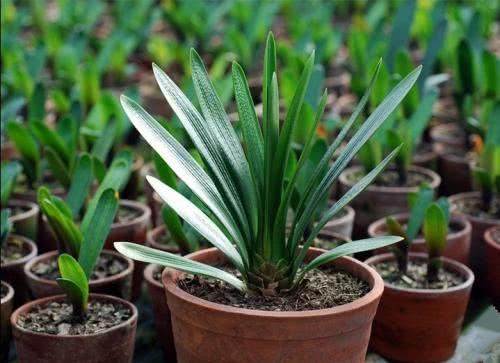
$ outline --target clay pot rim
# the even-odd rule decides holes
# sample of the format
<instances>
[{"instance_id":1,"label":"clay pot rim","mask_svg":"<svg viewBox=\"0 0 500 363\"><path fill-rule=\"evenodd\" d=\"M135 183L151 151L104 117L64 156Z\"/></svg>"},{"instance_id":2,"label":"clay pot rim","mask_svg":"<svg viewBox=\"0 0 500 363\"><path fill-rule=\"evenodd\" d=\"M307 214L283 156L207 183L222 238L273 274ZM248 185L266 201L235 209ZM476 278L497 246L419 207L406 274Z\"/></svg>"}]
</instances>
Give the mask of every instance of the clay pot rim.
<instances>
[{"instance_id":1,"label":"clay pot rim","mask_svg":"<svg viewBox=\"0 0 500 363\"><path fill-rule=\"evenodd\" d=\"M146 223L150 220L151 216L151 211L149 207L140 202L124 199L119 200L119 206L123 206L131 209L140 210L141 214L129 221L125 222L116 222L111 225L111 228L118 228L124 226L134 225L138 225Z\"/></svg>"},{"instance_id":2,"label":"clay pot rim","mask_svg":"<svg viewBox=\"0 0 500 363\"><path fill-rule=\"evenodd\" d=\"M160 268L161 270L162 266L158 264L148 264L145 268L143 272L144 279L150 284L161 288L164 289L164 287L161 281L155 280L153 277L153 273L154 273L156 269Z\"/></svg>"},{"instance_id":3,"label":"clay pot rim","mask_svg":"<svg viewBox=\"0 0 500 363\"><path fill-rule=\"evenodd\" d=\"M370 275L373 281L370 291L362 297L350 303L330 308L314 310L296 311L291 312L254 310L253 309L241 308L215 303L199 298L184 291L178 287L176 281L185 274L172 268L165 268L162 273L162 281L163 285L167 291L186 303L201 306L207 309L223 314L231 314L249 316L266 319L271 318L275 320L284 319L297 319L320 318L325 316L340 315L352 311L359 310L372 304L383 294L384 285L383 281L379 274L370 266L351 257L344 256L329 263L332 264L339 260L346 260L364 270ZM192 258L202 254L211 253L215 251L222 254L217 248L211 248L198 251L185 256L188 258ZM325 251L311 246L310 251L319 251L323 252Z\"/></svg>"},{"instance_id":4,"label":"clay pot rim","mask_svg":"<svg viewBox=\"0 0 500 363\"><path fill-rule=\"evenodd\" d=\"M138 311L134 304L126 300L114 296L102 294L90 293L89 296L89 302L93 300L106 301L112 301L113 303L120 304L127 306L132 313L130 318L110 328L92 334L80 335L58 335L36 332L26 329L17 325L17 320L20 315L26 312L31 311L34 306L41 305L54 301L66 300L66 295L61 294L42 298L31 301L17 308L11 315L10 320L10 324L13 330L17 330L23 334L40 337L51 337L59 339L84 339L88 337L95 338L123 328L137 320L138 316Z\"/></svg>"},{"instance_id":5,"label":"clay pot rim","mask_svg":"<svg viewBox=\"0 0 500 363\"><path fill-rule=\"evenodd\" d=\"M500 243L496 241L493 237L493 231L497 230L500 231L500 225L498 226L491 227L486 230L484 234L484 240L486 244L487 244L496 250L498 250L500 253Z\"/></svg>"},{"instance_id":6,"label":"clay pot rim","mask_svg":"<svg viewBox=\"0 0 500 363\"><path fill-rule=\"evenodd\" d=\"M12 267L12 266L25 264L37 256L38 252L38 249L36 244L30 239L24 236L19 235L15 234L11 234L8 239L15 238L20 240L23 242L23 246L29 246L29 248L30 252L22 257L16 260L3 263L2 264L2 268Z\"/></svg>"},{"instance_id":7,"label":"clay pot rim","mask_svg":"<svg viewBox=\"0 0 500 363\"><path fill-rule=\"evenodd\" d=\"M347 205L342 208L342 210L347 210L347 214L338 218L335 218L335 217L325 224L325 228L327 226L336 226L334 225L345 223L351 220L354 220L355 216L355 210L351 206Z\"/></svg>"},{"instance_id":8,"label":"clay pot rim","mask_svg":"<svg viewBox=\"0 0 500 363\"><path fill-rule=\"evenodd\" d=\"M26 207L29 209L25 211L11 216L9 218L11 222L15 222L28 219L35 216L39 213L39 209L38 205L32 202L18 199L11 199L8 204L9 208L11 206L22 207Z\"/></svg>"},{"instance_id":9,"label":"clay pot rim","mask_svg":"<svg viewBox=\"0 0 500 363\"><path fill-rule=\"evenodd\" d=\"M470 234L472 230L472 225L465 216L456 214L450 216L450 222L460 223L462 228L458 231L447 234L447 240L454 239L458 238L464 235ZM368 233L370 237L374 237L380 235L375 232L382 228L386 225L386 218L391 217L399 221L404 220L406 223L409 219L410 213L398 213L381 218L371 223L368 228ZM411 244L424 244L425 242L424 237L416 238Z\"/></svg>"},{"instance_id":10,"label":"clay pot rim","mask_svg":"<svg viewBox=\"0 0 500 363\"><path fill-rule=\"evenodd\" d=\"M157 241L156 238L158 234L162 234L167 232L167 228L166 226L162 224L163 225L159 225L154 228L150 230L148 230L146 237L146 244L151 247L157 249L173 253L179 253L179 251L178 247L173 247L167 246Z\"/></svg>"},{"instance_id":11,"label":"clay pot rim","mask_svg":"<svg viewBox=\"0 0 500 363\"><path fill-rule=\"evenodd\" d=\"M128 275L133 273L134 265L133 260L115 251L103 249L101 253L108 254L121 259L127 263L127 267L122 271L114 275L103 278L98 279L89 281L89 286L100 286L120 279ZM30 270L35 264L40 262L44 260L48 260L58 255L59 251L55 251L50 251L37 256L24 265L24 273L26 277L34 281L41 283L55 286L58 283L54 280L51 280L38 276Z\"/></svg>"},{"instance_id":12,"label":"clay pot rim","mask_svg":"<svg viewBox=\"0 0 500 363\"><path fill-rule=\"evenodd\" d=\"M431 139L434 142L442 142L444 141L449 142L451 138L447 138L442 136L441 133L443 133L447 130L452 129L460 129L459 124L458 126L456 122L445 122L447 123L442 123L434 126L430 129L430 133ZM459 146L464 146L460 143L453 143L453 139L451 144Z\"/></svg>"},{"instance_id":13,"label":"clay pot rim","mask_svg":"<svg viewBox=\"0 0 500 363\"><path fill-rule=\"evenodd\" d=\"M2 305L12 300L14 296L14 288L8 283L2 280L0 281L1 285L2 285L8 289L7 293L2 299L1 297L0 304Z\"/></svg>"},{"instance_id":14,"label":"clay pot rim","mask_svg":"<svg viewBox=\"0 0 500 363\"><path fill-rule=\"evenodd\" d=\"M345 242L343 243L352 242L352 239L351 238L340 233L335 232L327 230L322 229L319 233L317 237L326 236L322 238L331 238L338 239L343 241Z\"/></svg>"},{"instance_id":15,"label":"clay pot rim","mask_svg":"<svg viewBox=\"0 0 500 363\"><path fill-rule=\"evenodd\" d=\"M465 281L461 284L447 289L428 289L406 288L401 287L390 284L384 281L384 288L403 293L416 294L434 297L437 297L448 294L452 294L456 292L471 288L474 282L475 278L474 274L470 268L459 262L446 257L442 257L444 267L448 269L451 268L453 272L458 273L465 277ZM385 253L383 254L373 256L364 261L371 266L372 266L376 263L382 262L386 260L394 260L395 256L391 253ZM427 259L428 255L424 253L419 253L409 252L409 260L418 259Z\"/></svg>"},{"instance_id":16,"label":"clay pot rim","mask_svg":"<svg viewBox=\"0 0 500 363\"><path fill-rule=\"evenodd\" d=\"M372 184L365 189L372 192L387 193L406 193L415 192L419 190L419 186L415 186L411 187L404 186L400 187L400 186L391 187L374 185ZM429 169L425 168L419 166L411 165L408 170L412 172L424 175L432 181L428 184L433 190L437 190L437 189L441 183L441 177L435 172ZM353 182L347 178L347 176L363 168L361 165L356 165L347 168L340 174L339 179L340 183L350 187L354 186L356 182Z\"/></svg>"},{"instance_id":17,"label":"clay pot rim","mask_svg":"<svg viewBox=\"0 0 500 363\"><path fill-rule=\"evenodd\" d=\"M494 219L486 219L471 215L466 213L459 210L454 210L450 207L452 214L463 215L468 219L474 222L485 223L491 224L494 226L500 226L500 220ZM467 192L455 194L448 197L449 202L452 207L458 200L469 199L480 199L481 197L480 192L476 191L470 191L472 192Z\"/></svg>"}]
</instances>

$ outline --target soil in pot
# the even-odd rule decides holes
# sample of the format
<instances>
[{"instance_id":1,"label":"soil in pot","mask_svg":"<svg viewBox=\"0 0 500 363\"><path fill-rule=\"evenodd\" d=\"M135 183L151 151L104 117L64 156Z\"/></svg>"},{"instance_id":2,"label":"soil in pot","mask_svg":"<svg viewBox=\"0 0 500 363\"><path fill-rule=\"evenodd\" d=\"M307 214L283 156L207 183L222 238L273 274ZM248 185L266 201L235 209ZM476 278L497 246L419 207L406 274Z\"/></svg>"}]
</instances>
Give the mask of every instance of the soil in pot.
<instances>
[{"instance_id":1,"label":"soil in pot","mask_svg":"<svg viewBox=\"0 0 500 363\"><path fill-rule=\"evenodd\" d=\"M0 255L1 257L1 272L2 278L16 289L16 293L14 299L14 306L17 307L29 300L30 296L24 273L24 268L25 264L36 256L38 251L34 242L25 237L11 234L5 244L2 246Z\"/></svg>"},{"instance_id":2,"label":"soil in pot","mask_svg":"<svg viewBox=\"0 0 500 363\"><path fill-rule=\"evenodd\" d=\"M162 275L162 281L166 289L178 360L187 363L216 362L220 363L235 362L261 363L283 361L290 363L309 361L319 363L336 361L349 362L363 362L371 328L371 320L375 314L378 297L382 292L381 288L382 280L374 270L348 256L335 260L324 268L334 270L334 275L340 271L347 273L367 284L369 290L361 292L363 296L349 303L324 309L297 311L274 311L278 309L284 309L283 304L271 306L266 310L256 310L215 303L189 294L179 286L186 275L172 269L165 269ZM224 266L226 261L222 254L215 249L206 249L187 256L191 259L212 265ZM312 248L308 251L308 260L321 254L323 250ZM329 304L337 304L342 302L329 301ZM192 283L200 284L200 279ZM204 281L210 285L214 282Z\"/></svg>"},{"instance_id":3,"label":"soil in pot","mask_svg":"<svg viewBox=\"0 0 500 363\"><path fill-rule=\"evenodd\" d=\"M131 294L132 274L134 266L132 261L113 251L108 251L104 250L98 258L97 262L90 279L90 291L116 296L128 300L131 298ZM36 298L46 297L58 294L62 291L55 281L60 276L57 261L57 252L53 251L39 256L31 262L26 265L25 272L32 295Z\"/></svg>"},{"instance_id":4,"label":"soil in pot","mask_svg":"<svg viewBox=\"0 0 500 363\"><path fill-rule=\"evenodd\" d=\"M19 362L60 363L71 361L73 363L93 362L98 363L121 362L132 362L137 318L137 309L131 304L124 300L109 296L96 294L90 294L88 309L83 321L74 321L71 315L72 307L66 300L66 296L60 295L37 300L22 306L11 315L11 322Z\"/></svg>"},{"instance_id":5,"label":"soil in pot","mask_svg":"<svg viewBox=\"0 0 500 363\"><path fill-rule=\"evenodd\" d=\"M10 338L11 334L10 329L9 319L12 312L13 306L14 291L12 287L8 284L1 280L0 287L0 299L1 303L0 312L0 320L1 318L0 327L0 362L7 362L8 352L9 354Z\"/></svg>"},{"instance_id":6,"label":"soil in pot","mask_svg":"<svg viewBox=\"0 0 500 363\"><path fill-rule=\"evenodd\" d=\"M147 235L147 245L153 248L173 253L178 254L179 252L179 248L177 244L173 241L165 225L161 225L149 231Z\"/></svg>"},{"instance_id":7,"label":"soil in pot","mask_svg":"<svg viewBox=\"0 0 500 363\"><path fill-rule=\"evenodd\" d=\"M403 362L440 362L449 359L454 353L472 288L474 277L473 272L464 265L443 257L443 271L439 274L437 282L427 283L425 277L427 266L427 255L410 253L409 258L409 271L406 276L402 276L397 272L395 259L392 254L382 254L370 258L366 262L377 269L384 279L385 288L382 297L374 322L370 343L370 347L375 351L388 359Z\"/></svg>"},{"instance_id":8,"label":"soil in pot","mask_svg":"<svg viewBox=\"0 0 500 363\"><path fill-rule=\"evenodd\" d=\"M401 185L397 172L390 169L379 175L376 181L362 192L350 203L356 212L353 234L355 238L361 238L365 237L369 224L378 219L391 214L408 212L409 208L408 201L408 194L412 192L416 192L422 183L427 183L435 192L441 181L440 177L434 172L428 169L415 166L411 166L408 171L407 183ZM344 170L339 179L341 193L345 193L358 181L365 175L361 166L354 166Z\"/></svg>"}]
</instances>

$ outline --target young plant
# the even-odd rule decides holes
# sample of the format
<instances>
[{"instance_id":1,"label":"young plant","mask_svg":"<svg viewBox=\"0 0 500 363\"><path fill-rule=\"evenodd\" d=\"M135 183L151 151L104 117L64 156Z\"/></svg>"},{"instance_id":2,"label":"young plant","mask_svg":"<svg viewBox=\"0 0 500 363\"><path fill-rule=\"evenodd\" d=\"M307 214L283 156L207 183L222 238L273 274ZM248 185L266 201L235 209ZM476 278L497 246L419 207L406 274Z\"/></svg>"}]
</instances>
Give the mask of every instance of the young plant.
<instances>
[{"instance_id":1,"label":"young plant","mask_svg":"<svg viewBox=\"0 0 500 363\"><path fill-rule=\"evenodd\" d=\"M430 283L437 281L439 272L442 267L442 255L447 243L448 228L449 220L449 207L446 200L442 200L432 204L427 208L424 219L422 228L425 242L427 247L429 259L427 265L427 281Z\"/></svg>"},{"instance_id":2,"label":"young plant","mask_svg":"<svg viewBox=\"0 0 500 363\"><path fill-rule=\"evenodd\" d=\"M291 228L287 233L287 217L294 188L299 174L311 151L313 130L309 136L292 175L287 177L286 168L292 151L291 140L297 123L314 62L314 52L308 59L282 126L280 128L275 42L271 33L266 44L263 81L263 110L262 129L257 118L244 72L237 63L233 63L233 82L243 139L243 148L207 76L204 65L196 52L191 50L192 75L202 115L192 104L168 76L154 64L153 69L161 90L189 134L201 156L206 169L202 168L182 146L155 120L135 102L122 95L122 105L135 127L178 176L200 200L208 211L204 212L175 190L149 175L148 181L164 201L182 218L225 255L230 263L241 273L241 278L217 268L169 253L126 242L115 243L115 248L123 254L140 261L157 263L186 272L222 280L243 292L275 294L297 287L307 272L344 255L386 246L400 241L401 237L387 236L361 240L339 246L307 262L306 257L309 249L324 225L368 185L387 165L399 150L395 150L324 213L311 231L306 231L313 220L319 206L342 171L358 151L403 99L418 78L420 69L416 69L396 86L352 138L336 160L330 164L332 156L365 106L373 82L347 124L317 165L299 202ZM326 92L322 98L317 114L323 114Z\"/></svg>"},{"instance_id":3,"label":"young plant","mask_svg":"<svg viewBox=\"0 0 500 363\"><path fill-rule=\"evenodd\" d=\"M1 203L0 204L2 208L7 207L9 202L10 196L15 184L15 181L22 169L21 165L15 161L10 162L6 162L2 163L0 172L1 176L1 186L0 193L1 197L0 199Z\"/></svg>"}]
</instances>

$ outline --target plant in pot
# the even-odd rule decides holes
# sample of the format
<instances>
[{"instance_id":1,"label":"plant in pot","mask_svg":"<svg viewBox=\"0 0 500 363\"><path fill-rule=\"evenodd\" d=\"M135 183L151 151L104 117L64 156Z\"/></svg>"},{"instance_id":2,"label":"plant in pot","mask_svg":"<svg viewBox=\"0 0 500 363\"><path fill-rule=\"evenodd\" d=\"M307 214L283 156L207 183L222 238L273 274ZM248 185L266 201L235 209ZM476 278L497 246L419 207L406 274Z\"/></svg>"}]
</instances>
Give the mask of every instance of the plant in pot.
<instances>
[{"instance_id":1,"label":"plant in pot","mask_svg":"<svg viewBox=\"0 0 500 363\"><path fill-rule=\"evenodd\" d=\"M385 234L395 234L399 235L404 232L405 242L401 242L395 250L398 255L406 256L408 252L414 252L427 253L427 248L424 237L421 230L422 218L422 210L414 204L419 195L424 196L427 201L432 201L433 192L428 186L424 185L420 187L418 194L412 192L408 197L411 208L409 213L396 214L382 218L370 224L368 231L368 235L372 237ZM468 265L471 239L471 224L464 216L456 215L452 215L449 219L447 239L446 246L442 253L443 256ZM443 205L446 202L441 198L437 201ZM377 253L384 253L388 250L381 250Z\"/></svg>"},{"instance_id":2,"label":"plant in pot","mask_svg":"<svg viewBox=\"0 0 500 363\"><path fill-rule=\"evenodd\" d=\"M29 292L26 283L26 279L24 273L24 266L37 255L38 251L34 242L26 237L10 233L12 228L12 223L10 220L10 209L2 209L1 214L1 237L0 241L1 253L1 272L2 280L8 283L16 289L14 301L14 306L17 307L30 299Z\"/></svg>"},{"instance_id":3,"label":"plant in pot","mask_svg":"<svg viewBox=\"0 0 500 363\"><path fill-rule=\"evenodd\" d=\"M475 273L479 284L483 285L483 275L485 263L484 248L482 241L485 231L490 228L496 226L500 226L500 123L496 122L489 124L492 126L486 137L484 145L479 145L478 149L479 155L477 162L471 166L472 177L476 186L478 191L457 194L449 197L452 212L464 215L468 219L472 226L471 265ZM500 112L500 104L496 109Z\"/></svg>"},{"instance_id":4,"label":"plant in pot","mask_svg":"<svg viewBox=\"0 0 500 363\"><path fill-rule=\"evenodd\" d=\"M369 259L365 262L376 268L384 280L385 286L379 308L375 317L370 343L370 347L383 356L395 361L429 362L445 361L453 356L474 280L473 272L466 266L456 261L443 257L442 254L446 247L449 221L447 200L442 198L434 203L431 189L425 188L414 199L411 218L406 229L394 218L387 219L389 230L404 237L404 241L394 249L394 254L380 254ZM409 252L411 243L421 227L428 254L422 254ZM426 349L422 349L421 342L414 338L423 335L427 337Z\"/></svg>"},{"instance_id":5,"label":"plant in pot","mask_svg":"<svg viewBox=\"0 0 500 363\"><path fill-rule=\"evenodd\" d=\"M113 188L108 188L95 196L86 212L80 225L76 224L70 204L51 194L45 187L41 187L38 191L39 204L43 214L54 233L54 237L57 242L58 250L46 253L39 256L26 265L24 270L32 295L36 298L40 298L60 294L61 290L56 281L59 276L57 261L57 256L63 253L71 255L75 259L81 261L88 258L89 253L95 254L96 264L91 265L96 268L89 275L91 292L102 293L127 299L131 298L131 291L133 263L112 251L101 251L118 209L118 201Z\"/></svg>"},{"instance_id":6,"label":"plant in pot","mask_svg":"<svg viewBox=\"0 0 500 363\"><path fill-rule=\"evenodd\" d=\"M2 162L0 173L1 173L1 208L8 208L11 212L10 220L12 223L14 233L32 239L36 238L37 229L38 225L39 209L35 203L27 201L11 199L11 194L17 177L21 171L22 167L17 161Z\"/></svg>"},{"instance_id":7,"label":"plant in pot","mask_svg":"<svg viewBox=\"0 0 500 363\"><path fill-rule=\"evenodd\" d=\"M441 180L438 174L429 169L411 164L416 155L418 142L428 122L432 105L437 95L436 90L431 90L430 102L421 102L412 116L408 121L401 119L392 119L371 139L365 144L358 155L361 165L353 166L345 170L340 176L340 190L343 194L359 179L381 161L383 149L391 149L398 145L403 144L399 153L395 158L393 167L378 176L374 183L356 198L351 205L356 210L356 218L354 224L354 237L364 236L370 223L389 214L403 213L409 210L407 194L418 191L419 184L426 183L436 192Z\"/></svg>"},{"instance_id":8,"label":"plant in pot","mask_svg":"<svg viewBox=\"0 0 500 363\"><path fill-rule=\"evenodd\" d=\"M67 253L62 253L57 260L60 276L55 280L64 294L35 300L17 309L10 318L19 362L64 362L70 357L73 362L87 362L91 360L97 362L132 362L137 320L137 308L127 301L110 295L92 294L92 276L98 263L107 230L112 221L118 207L118 201L113 190L108 188L102 195L99 205L100 209L92 217L93 224L90 232L85 234L82 239L65 240L71 253L78 252L78 259ZM61 229L65 227L74 233L72 237L79 232L73 225L60 224ZM69 211L54 205L54 213L66 213ZM52 203L58 203L56 199L51 198ZM43 199L48 202L49 196Z\"/></svg>"},{"instance_id":9,"label":"plant in pot","mask_svg":"<svg viewBox=\"0 0 500 363\"><path fill-rule=\"evenodd\" d=\"M365 356L371 321L381 292L379 275L346 255L399 242L400 237L387 236L347 243L328 251L311 248L312 243L325 224L377 176L399 150L394 150L387 158L328 209L311 231L306 233L319 204L348 163L404 97L418 77L419 69L415 70L397 85L349 142L337 160L329 167L330 159L366 103L368 95L364 97L348 124L327 151L311 177L308 192L303 196L290 230L286 232L287 216L295 180L311 149L310 136L298 163L298 167L289 182L285 182L285 170L291 150L291 140L314 60L313 55L308 60L282 127L279 127L275 44L273 36L269 34L265 52L263 93L264 107L262 131L259 125L243 71L237 63L233 63L233 79L246 154L207 76L203 64L195 51L191 51L192 74L203 117L170 79L157 66L152 67L162 91L186 129L201 155L208 172L204 170L176 140L137 104L122 96L122 104L132 123L179 177L205 205L208 215L176 191L151 176L148 181L167 204L216 248L199 251L185 257L126 242L115 243L115 247L122 253L135 259L171 267L163 272L162 280L166 289L178 360L185 362L204 362L215 356L221 361L237 361L258 362L284 360L301 363L304 359L320 362L335 359L347 361L362 361ZM331 272L330 268L337 268L366 287L365 293L356 293L342 304L340 291L327 293L332 299L328 304L309 301L299 305L286 303L300 298L314 275ZM203 292L208 283L213 286L214 297L231 291L229 300L208 298ZM320 337L324 344L318 345Z\"/></svg>"}]
</instances>

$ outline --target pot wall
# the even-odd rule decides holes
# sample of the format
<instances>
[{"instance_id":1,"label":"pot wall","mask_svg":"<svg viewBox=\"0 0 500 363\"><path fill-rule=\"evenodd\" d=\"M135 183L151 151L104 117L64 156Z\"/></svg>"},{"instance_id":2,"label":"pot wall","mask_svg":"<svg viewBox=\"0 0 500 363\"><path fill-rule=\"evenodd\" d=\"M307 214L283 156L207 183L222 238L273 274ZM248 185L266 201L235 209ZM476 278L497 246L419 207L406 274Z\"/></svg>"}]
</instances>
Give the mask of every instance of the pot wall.
<instances>
[{"instance_id":1,"label":"pot wall","mask_svg":"<svg viewBox=\"0 0 500 363\"><path fill-rule=\"evenodd\" d=\"M500 310L500 241L493 239L493 230L499 231L496 233L500 233L500 227L494 227L487 230L484 237L484 243L486 266L485 275L486 289L498 312Z\"/></svg>"},{"instance_id":2,"label":"pot wall","mask_svg":"<svg viewBox=\"0 0 500 363\"><path fill-rule=\"evenodd\" d=\"M20 315L28 312L36 306L42 304L46 304L50 302L64 300L65 296L61 295L36 300L24 305L15 311L11 317L11 324L19 363L97 363L132 362L137 321L137 310L135 306L124 300L109 296L96 294L90 294L90 300L97 299L101 301L109 301L126 305L132 310L133 314L131 318L120 324L103 332L90 335L72 336L65 336L45 334L32 332L20 327L16 323Z\"/></svg>"},{"instance_id":3,"label":"pot wall","mask_svg":"<svg viewBox=\"0 0 500 363\"><path fill-rule=\"evenodd\" d=\"M13 309L14 293L13 287L3 281L1 281L2 286L4 286L8 291L6 296L1 299L0 316L0 362L6 362L9 354L10 338L11 338L10 323L9 323L11 314Z\"/></svg>"},{"instance_id":4,"label":"pot wall","mask_svg":"<svg viewBox=\"0 0 500 363\"><path fill-rule=\"evenodd\" d=\"M352 238L352 234L355 217L355 212L353 208L347 205L344 209L347 211L347 214L339 218L335 218L327 223L323 228L322 231L333 232L344 236L348 238Z\"/></svg>"},{"instance_id":5,"label":"pot wall","mask_svg":"<svg viewBox=\"0 0 500 363\"><path fill-rule=\"evenodd\" d=\"M301 363L306 362L364 362L372 322L383 288L381 279L375 271L358 261L348 257L342 257L331 264L346 270L368 282L372 289L367 295L349 304L337 307L315 311L293 312L268 312L236 308L209 302L190 295L177 287L176 282L183 275L178 271L167 269L163 272L162 279L167 291L167 300L172 316L172 324L178 361L183 363L230 362L264 363L273 362ZM190 259L214 265L225 262L222 254L215 249L207 249L189 255ZM312 258L322 253L320 249L310 249L308 257Z\"/></svg>"},{"instance_id":6,"label":"pot wall","mask_svg":"<svg viewBox=\"0 0 500 363\"><path fill-rule=\"evenodd\" d=\"M32 240L36 240L39 215L39 208L37 204L27 201L11 199L8 204L9 208L20 207L27 210L24 212L12 215L9 219L11 221L13 228L13 233L24 236Z\"/></svg>"}]
</instances>

